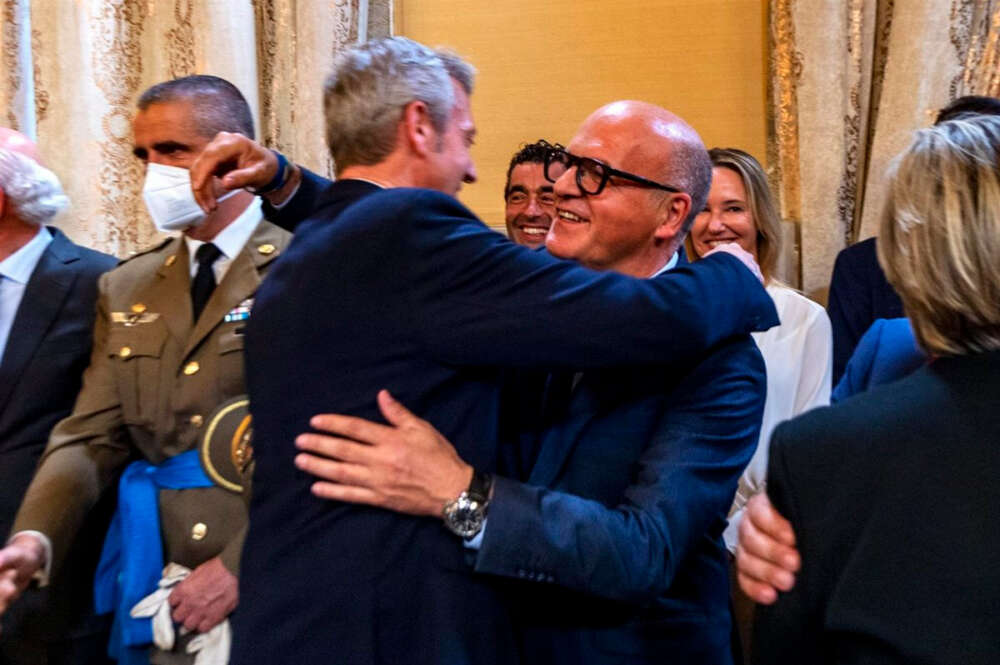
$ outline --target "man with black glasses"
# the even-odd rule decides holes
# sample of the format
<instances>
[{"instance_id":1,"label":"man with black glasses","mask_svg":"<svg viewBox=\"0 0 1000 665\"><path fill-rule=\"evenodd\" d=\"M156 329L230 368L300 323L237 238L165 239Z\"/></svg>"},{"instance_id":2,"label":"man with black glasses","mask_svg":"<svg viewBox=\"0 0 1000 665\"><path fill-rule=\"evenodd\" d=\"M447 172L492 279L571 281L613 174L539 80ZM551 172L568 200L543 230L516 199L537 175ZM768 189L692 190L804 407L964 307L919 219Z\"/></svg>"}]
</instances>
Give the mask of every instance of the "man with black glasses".
<instances>
[{"instance_id":1,"label":"man with black glasses","mask_svg":"<svg viewBox=\"0 0 1000 665\"><path fill-rule=\"evenodd\" d=\"M468 491L450 479L474 476L467 451L481 450L479 435L455 439L458 451L428 422L418 419L384 391L378 398L387 426L345 416L319 416L310 425L334 435L304 434L298 438L298 467L320 478L312 493L334 500L361 503L441 520L466 541L454 540L472 556L474 571L521 581L509 597L525 663L731 663L726 552L720 538L739 475L750 458L759 431L764 394L764 366L750 337L737 335L679 365L557 372L549 380L535 463L527 474L493 477L491 494L474 480ZM596 269L650 279L670 269L695 214L702 209L710 185L711 165L699 136L678 117L658 107L638 102L617 102L591 114L567 149L550 146L544 152L544 173L554 186L556 216L545 243L550 253ZM454 424L429 416L441 430ZM585 325L567 336L588 336ZM673 343L664 335L664 351Z\"/></svg>"}]
</instances>

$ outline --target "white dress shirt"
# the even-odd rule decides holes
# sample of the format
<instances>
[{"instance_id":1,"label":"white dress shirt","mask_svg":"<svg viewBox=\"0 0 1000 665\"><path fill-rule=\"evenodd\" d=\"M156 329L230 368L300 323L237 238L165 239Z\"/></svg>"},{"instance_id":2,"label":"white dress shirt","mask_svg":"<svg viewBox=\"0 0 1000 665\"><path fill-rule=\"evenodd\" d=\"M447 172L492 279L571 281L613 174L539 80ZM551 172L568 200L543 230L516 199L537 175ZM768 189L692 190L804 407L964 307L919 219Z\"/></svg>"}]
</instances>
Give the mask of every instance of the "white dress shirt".
<instances>
[{"instance_id":1,"label":"white dress shirt","mask_svg":"<svg viewBox=\"0 0 1000 665\"><path fill-rule=\"evenodd\" d=\"M818 304L788 287L772 284L767 287L778 313L781 324L763 332L751 333L765 361L767 386L763 417L757 448L740 480L724 537L728 549L734 553L738 540L738 529L746 502L755 494L765 491L771 433L777 425L815 407L829 405L832 379L832 328L825 310Z\"/></svg>"},{"instance_id":2,"label":"white dress shirt","mask_svg":"<svg viewBox=\"0 0 1000 665\"><path fill-rule=\"evenodd\" d=\"M220 284L231 263L242 249L260 222L263 218L260 199L255 197L251 203L238 217L215 236L210 242L220 250L221 256L212 264L216 284ZM204 242L192 239L185 234L184 238L189 254L189 264L190 274L192 278L196 275L198 266L196 255L197 250Z\"/></svg>"},{"instance_id":3,"label":"white dress shirt","mask_svg":"<svg viewBox=\"0 0 1000 665\"><path fill-rule=\"evenodd\" d=\"M13 324L28 282L43 254L53 238L49 230L42 226L31 240L5 259L0 262L0 362L2 360Z\"/></svg>"}]
</instances>

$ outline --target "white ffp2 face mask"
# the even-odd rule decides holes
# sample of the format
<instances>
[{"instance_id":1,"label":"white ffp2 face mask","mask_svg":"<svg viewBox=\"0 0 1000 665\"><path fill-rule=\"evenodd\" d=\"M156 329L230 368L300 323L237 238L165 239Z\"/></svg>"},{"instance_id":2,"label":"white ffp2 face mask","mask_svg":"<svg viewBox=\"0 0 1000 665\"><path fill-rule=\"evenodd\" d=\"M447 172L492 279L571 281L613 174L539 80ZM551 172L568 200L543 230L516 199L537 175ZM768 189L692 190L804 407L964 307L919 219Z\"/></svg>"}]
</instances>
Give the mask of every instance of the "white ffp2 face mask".
<instances>
[{"instance_id":1,"label":"white ffp2 face mask","mask_svg":"<svg viewBox=\"0 0 1000 665\"><path fill-rule=\"evenodd\" d=\"M196 202L193 195L189 169L153 163L148 163L142 193L147 209L157 229L162 232L180 231L201 225L205 218L205 213ZM216 200L220 202L239 192L235 189Z\"/></svg>"}]
</instances>

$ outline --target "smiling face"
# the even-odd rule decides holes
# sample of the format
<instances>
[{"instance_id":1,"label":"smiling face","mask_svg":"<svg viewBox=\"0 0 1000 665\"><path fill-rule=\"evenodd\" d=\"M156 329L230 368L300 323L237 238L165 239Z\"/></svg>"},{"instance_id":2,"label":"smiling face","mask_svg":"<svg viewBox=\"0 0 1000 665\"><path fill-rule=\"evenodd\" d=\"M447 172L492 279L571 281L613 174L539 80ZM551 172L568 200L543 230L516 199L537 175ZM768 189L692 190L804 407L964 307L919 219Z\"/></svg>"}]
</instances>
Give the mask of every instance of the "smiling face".
<instances>
[{"instance_id":1,"label":"smiling face","mask_svg":"<svg viewBox=\"0 0 1000 665\"><path fill-rule=\"evenodd\" d=\"M505 218L508 235L514 242L535 249L544 245L548 231L555 215L555 197L552 183L548 182L544 176L544 167L542 163L526 162L516 165L511 171L509 185L505 200Z\"/></svg>"},{"instance_id":2,"label":"smiling face","mask_svg":"<svg viewBox=\"0 0 1000 665\"><path fill-rule=\"evenodd\" d=\"M553 185L556 196L556 215L546 240L547 250L557 257L577 260L590 268L616 271L639 277L648 277L665 265L677 244L681 225L690 207L690 197L687 193L672 194L613 176L598 195L587 195L576 184L577 168L570 168ZM587 120L567 148L571 154L601 161L609 166L658 182L664 181L678 135L676 117L657 107L633 102L619 102L600 109Z\"/></svg>"},{"instance_id":3,"label":"smiling face","mask_svg":"<svg viewBox=\"0 0 1000 665\"><path fill-rule=\"evenodd\" d=\"M691 232L691 238L694 251L699 257L703 256L718 244L734 242L757 258L758 250L757 242L758 232L747 198L746 188L740 175L731 169L724 167L714 167L713 172L712 185L706 205L703 211L696 216Z\"/></svg>"}]
</instances>

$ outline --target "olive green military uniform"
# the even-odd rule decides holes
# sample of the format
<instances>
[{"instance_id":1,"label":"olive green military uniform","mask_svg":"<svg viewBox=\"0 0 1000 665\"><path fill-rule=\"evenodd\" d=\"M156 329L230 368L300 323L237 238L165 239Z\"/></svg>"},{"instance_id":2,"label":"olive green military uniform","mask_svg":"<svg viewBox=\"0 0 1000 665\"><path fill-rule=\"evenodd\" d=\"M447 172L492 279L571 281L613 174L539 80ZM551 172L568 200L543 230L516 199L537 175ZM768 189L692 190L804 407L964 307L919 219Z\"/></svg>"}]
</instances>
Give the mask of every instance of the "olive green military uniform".
<instances>
[{"instance_id":1,"label":"olive green military uniform","mask_svg":"<svg viewBox=\"0 0 1000 665\"><path fill-rule=\"evenodd\" d=\"M116 477L128 462L141 457L154 465L196 447L205 421L219 403L245 392L243 343L244 313L264 275L290 239L290 234L263 220L234 260L209 299L197 324L192 321L189 256L183 238L173 238L128 260L100 278L93 351L73 413L55 427L18 515L12 532L37 529L52 540L54 569L58 568L87 513L104 491L113 491ZM236 574L246 526L246 506L240 495L218 487L160 491L160 513L165 562L175 562L192 569L217 555Z\"/></svg>"}]
</instances>

